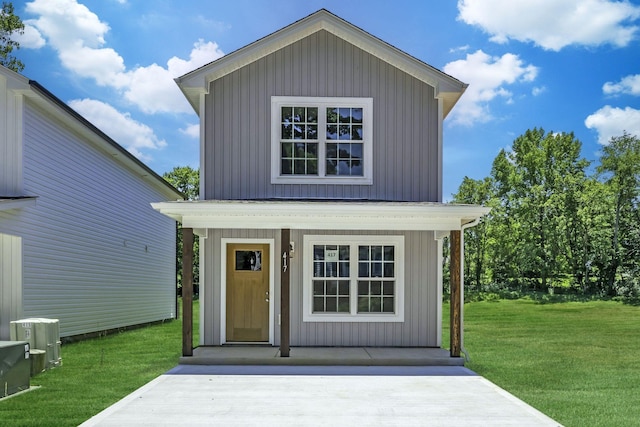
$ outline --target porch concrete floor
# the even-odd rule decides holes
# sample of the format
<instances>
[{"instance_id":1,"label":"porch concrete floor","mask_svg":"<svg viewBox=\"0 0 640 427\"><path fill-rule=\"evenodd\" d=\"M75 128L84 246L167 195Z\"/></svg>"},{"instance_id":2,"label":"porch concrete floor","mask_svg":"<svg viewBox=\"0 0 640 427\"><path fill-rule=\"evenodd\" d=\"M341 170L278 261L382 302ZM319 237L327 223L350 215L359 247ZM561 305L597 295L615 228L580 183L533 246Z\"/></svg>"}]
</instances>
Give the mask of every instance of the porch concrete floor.
<instances>
[{"instance_id":1,"label":"porch concrete floor","mask_svg":"<svg viewBox=\"0 0 640 427\"><path fill-rule=\"evenodd\" d=\"M80 426L197 426L212 425L235 426L324 426L331 425L356 426L560 426L556 422L492 383L461 366L287 366L179 365L85 422Z\"/></svg>"},{"instance_id":2,"label":"porch concrete floor","mask_svg":"<svg viewBox=\"0 0 640 427\"><path fill-rule=\"evenodd\" d=\"M460 357L450 357L449 351L439 348L342 347L291 347L289 357L280 357L279 347L243 345L230 345L228 346L202 347L195 348L192 356L180 358L180 364L189 365L271 365L358 366L463 366L465 360Z\"/></svg>"}]
</instances>

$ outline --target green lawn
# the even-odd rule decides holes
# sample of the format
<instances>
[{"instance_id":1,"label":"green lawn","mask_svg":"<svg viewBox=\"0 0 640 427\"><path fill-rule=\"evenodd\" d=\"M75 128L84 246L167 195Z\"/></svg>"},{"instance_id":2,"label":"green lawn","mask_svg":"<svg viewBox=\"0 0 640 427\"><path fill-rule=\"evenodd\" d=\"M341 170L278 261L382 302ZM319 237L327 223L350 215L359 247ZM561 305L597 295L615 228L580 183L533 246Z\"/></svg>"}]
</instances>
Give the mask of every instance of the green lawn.
<instances>
[{"instance_id":1,"label":"green lawn","mask_svg":"<svg viewBox=\"0 0 640 427\"><path fill-rule=\"evenodd\" d=\"M640 425L640 307L602 301L539 304L529 300L500 300L496 302L477 302L465 305L465 347L471 359L466 366L512 393L566 426L623 426Z\"/></svg>"},{"instance_id":2,"label":"green lawn","mask_svg":"<svg viewBox=\"0 0 640 427\"><path fill-rule=\"evenodd\" d=\"M163 373L176 366L181 353L181 321L169 321L164 323L75 343L63 345L61 349L62 366L42 373L31 379L31 385L39 386L38 389L0 401L0 426L76 426ZM197 342L198 319L198 303L194 302L194 342Z\"/></svg>"},{"instance_id":3,"label":"green lawn","mask_svg":"<svg viewBox=\"0 0 640 427\"><path fill-rule=\"evenodd\" d=\"M465 347L471 358L467 366L567 426L621 426L640 425L640 308L615 302L574 302L551 304L540 304L527 300L501 300L494 302L476 302L465 305ZM41 386L37 390L0 401L0 426L76 426L159 375L176 366L181 350L181 322L174 321L163 324L62 346L63 366L41 374L32 379L32 385ZM194 307L194 342L197 342L198 303ZM443 340L448 343L448 330L444 329ZM448 305L443 313L448 317Z\"/></svg>"}]
</instances>

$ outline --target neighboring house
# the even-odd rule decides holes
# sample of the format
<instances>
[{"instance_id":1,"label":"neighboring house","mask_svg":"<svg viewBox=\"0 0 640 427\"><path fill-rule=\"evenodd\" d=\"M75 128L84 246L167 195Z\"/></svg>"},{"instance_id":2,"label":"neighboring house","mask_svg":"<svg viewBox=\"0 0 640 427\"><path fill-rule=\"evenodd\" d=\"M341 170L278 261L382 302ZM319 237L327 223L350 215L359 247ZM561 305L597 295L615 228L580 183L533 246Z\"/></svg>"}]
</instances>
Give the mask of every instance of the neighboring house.
<instances>
[{"instance_id":1,"label":"neighboring house","mask_svg":"<svg viewBox=\"0 0 640 427\"><path fill-rule=\"evenodd\" d=\"M156 203L155 209L181 222L186 236L193 232L200 237L200 345L209 346L237 343L260 343L280 346L282 356L288 355L289 346L364 346L441 347L443 237L452 234L454 266L461 261L460 232L489 211L485 207L442 204L443 121L466 88L465 84L382 41L323 9L297 22L177 79L179 86L201 119L201 201ZM453 355L458 355L461 338L461 308L453 303ZM186 327L182 353L191 355L190 329ZM454 301L460 300L459 275L453 274Z\"/></svg>"},{"instance_id":2,"label":"neighboring house","mask_svg":"<svg viewBox=\"0 0 640 427\"><path fill-rule=\"evenodd\" d=\"M9 339L9 322L27 317L58 318L62 337L69 337L172 318L176 316L175 222L153 210L148 203L183 198L180 193L132 155L37 83L0 66L0 341Z\"/></svg>"}]
</instances>

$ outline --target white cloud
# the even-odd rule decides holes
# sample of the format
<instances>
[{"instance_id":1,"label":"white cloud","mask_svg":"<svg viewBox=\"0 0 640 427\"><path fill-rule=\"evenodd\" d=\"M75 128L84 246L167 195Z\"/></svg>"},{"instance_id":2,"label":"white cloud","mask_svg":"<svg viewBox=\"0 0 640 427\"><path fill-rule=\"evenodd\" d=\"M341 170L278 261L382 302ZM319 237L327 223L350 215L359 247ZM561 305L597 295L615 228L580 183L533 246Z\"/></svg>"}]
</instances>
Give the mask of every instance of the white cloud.
<instances>
[{"instance_id":1,"label":"white cloud","mask_svg":"<svg viewBox=\"0 0 640 427\"><path fill-rule=\"evenodd\" d=\"M590 115L585 120L585 126L590 129L595 129L598 134L598 142L603 145L607 145L612 137L621 136L625 131L630 134L640 136L640 110L627 107L623 109L607 105Z\"/></svg>"},{"instance_id":2,"label":"white cloud","mask_svg":"<svg viewBox=\"0 0 640 427\"><path fill-rule=\"evenodd\" d=\"M465 59L450 62L444 66L443 71L470 85L450 115L451 119L457 123L470 125L476 122L485 122L492 119L488 103L498 97L504 98L507 103L512 103L512 93L503 86L519 82L530 82L536 79L538 68L532 65L525 65L521 59L516 55L508 53L500 57L493 57L479 50L474 53L467 54Z\"/></svg>"},{"instance_id":3,"label":"white cloud","mask_svg":"<svg viewBox=\"0 0 640 427\"><path fill-rule=\"evenodd\" d=\"M616 83L608 82L603 85L603 93L607 95L629 94L632 95L640 96L640 73L635 75L630 75L625 77L620 81Z\"/></svg>"},{"instance_id":4,"label":"white cloud","mask_svg":"<svg viewBox=\"0 0 640 427\"><path fill-rule=\"evenodd\" d=\"M39 17L29 21L37 34L47 39L49 43L57 52L63 66L79 76L93 79L98 85L111 87L120 91L124 98L147 114L162 113L184 113L193 111L174 82L174 78L214 60L224 55L217 44L200 40L195 43L188 60L175 57L168 59L166 68L156 64L138 67L127 71L124 60L120 54L111 48L105 47L105 36L110 28L108 24L100 21L98 16L75 0L35 0L26 5L26 11Z\"/></svg>"},{"instance_id":5,"label":"white cloud","mask_svg":"<svg viewBox=\"0 0 640 427\"><path fill-rule=\"evenodd\" d=\"M150 161L149 157L142 154L141 150L158 149L165 147L167 145L166 141L159 139L151 128L131 118L130 114L120 112L110 105L97 100L87 99L73 100L69 102L70 106L98 128L133 154L145 161Z\"/></svg>"},{"instance_id":6,"label":"white cloud","mask_svg":"<svg viewBox=\"0 0 640 427\"><path fill-rule=\"evenodd\" d=\"M627 46L634 38L640 27L631 24L640 17L640 7L632 4L628 1L591 0L458 0L459 19L467 24L479 27L492 36L491 40L498 43L505 43L510 39L526 42L532 42L548 50L557 51L568 45L598 46L604 44L610 44L620 47Z\"/></svg>"},{"instance_id":7,"label":"white cloud","mask_svg":"<svg viewBox=\"0 0 640 427\"><path fill-rule=\"evenodd\" d=\"M160 112L179 113L185 113L193 111L186 99L182 94L173 79L212 61L224 55L216 43L199 40L195 43L188 60L184 60L174 56L167 61L167 69L155 64L145 67L139 67L125 74L129 80L124 95L126 99L136 105L143 111L151 114Z\"/></svg>"},{"instance_id":8,"label":"white cloud","mask_svg":"<svg viewBox=\"0 0 640 427\"><path fill-rule=\"evenodd\" d=\"M192 125L188 125L186 128L180 129L180 132L190 137L198 139L200 135L200 128L199 124L194 124Z\"/></svg>"},{"instance_id":9,"label":"white cloud","mask_svg":"<svg viewBox=\"0 0 640 427\"><path fill-rule=\"evenodd\" d=\"M532 95L534 96L538 96L545 92L547 90L545 86L541 86L539 87L534 87L532 90Z\"/></svg>"},{"instance_id":10,"label":"white cloud","mask_svg":"<svg viewBox=\"0 0 640 427\"><path fill-rule=\"evenodd\" d=\"M23 21L24 27L23 34L19 34L15 33L11 36L13 40L17 41L20 45L21 48L34 49L38 49L42 47L46 44L45 40L37 29L32 25L31 25L29 20Z\"/></svg>"}]
</instances>

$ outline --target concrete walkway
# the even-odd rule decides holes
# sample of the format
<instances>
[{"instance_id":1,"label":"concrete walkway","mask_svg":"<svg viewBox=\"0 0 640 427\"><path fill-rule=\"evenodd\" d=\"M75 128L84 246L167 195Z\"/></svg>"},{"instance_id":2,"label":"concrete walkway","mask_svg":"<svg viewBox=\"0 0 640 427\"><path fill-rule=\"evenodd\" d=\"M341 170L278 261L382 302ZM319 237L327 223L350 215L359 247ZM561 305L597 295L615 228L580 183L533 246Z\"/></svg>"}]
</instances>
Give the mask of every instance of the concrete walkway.
<instances>
[{"instance_id":1,"label":"concrete walkway","mask_svg":"<svg viewBox=\"0 0 640 427\"><path fill-rule=\"evenodd\" d=\"M556 422L487 380L461 366L287 366L181 365L159 377L87 421L81 426L198 426L211 425L234 426L502 426L560 426Z\"/></svg>"}]
</instances>

